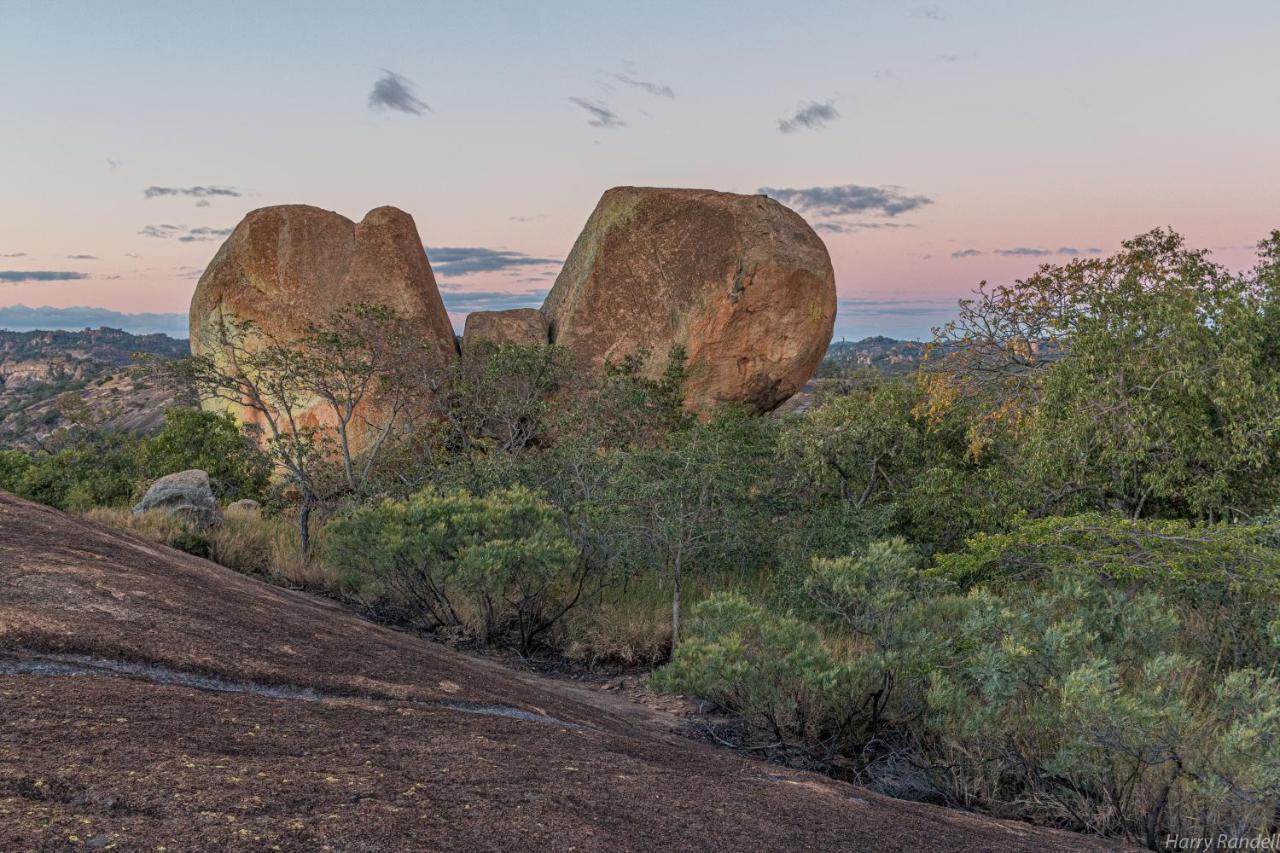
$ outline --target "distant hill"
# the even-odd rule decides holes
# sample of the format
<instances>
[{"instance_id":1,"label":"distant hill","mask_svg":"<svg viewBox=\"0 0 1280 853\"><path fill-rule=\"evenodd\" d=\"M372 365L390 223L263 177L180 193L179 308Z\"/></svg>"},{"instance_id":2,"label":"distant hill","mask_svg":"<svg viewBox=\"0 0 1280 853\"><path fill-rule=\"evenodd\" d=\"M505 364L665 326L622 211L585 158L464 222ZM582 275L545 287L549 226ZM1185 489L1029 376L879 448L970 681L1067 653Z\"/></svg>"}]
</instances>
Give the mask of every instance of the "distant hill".
<instances>
[{"instance_id":1,"label":"distant hill","mask_svg":"<svg viewBox=\"0 0 1280 853\"><path fill-rule=\"evenodd\" d=\"M167 358L179 358L188 354L188 342L160 334L136 335L112 327L74 331L0 331L0 445L27 447L38 446L66 425L56 399L64 393L74 393L101 422L131 431L146 432L161 424L164 409L174 402L172 393L131 375L132 353L139 352Z\"/></svg>"},{"instance_id":2,"label":"distant hill","mask_svg":"<svg viewBox=\"0 0 1280 853\"><path fill-rule=\"evenodd\" d=\"M895 339L883 336L871 336L858 341L836 341L831 344L817 373L818 378L838 376L851 369L868 367L888 372L909 372L915 370L923 359L926 345L920 341Z\"/></svg>"},{"instance_id":3,"label":"distant hill","mask_svg":"<svg viewBox=\"0 0 1280 853\"><path fill-rule=\"evenodd\" d=\"M188 335L188 319L185 313L125 313L98 307L74 307L64 308L16 306L0 307L0 330L20 331L57 330L79 331L88 328L107 327L121 329L137 335L164 334L176 339L185 339Z\"/></svg>"}]
</instances>

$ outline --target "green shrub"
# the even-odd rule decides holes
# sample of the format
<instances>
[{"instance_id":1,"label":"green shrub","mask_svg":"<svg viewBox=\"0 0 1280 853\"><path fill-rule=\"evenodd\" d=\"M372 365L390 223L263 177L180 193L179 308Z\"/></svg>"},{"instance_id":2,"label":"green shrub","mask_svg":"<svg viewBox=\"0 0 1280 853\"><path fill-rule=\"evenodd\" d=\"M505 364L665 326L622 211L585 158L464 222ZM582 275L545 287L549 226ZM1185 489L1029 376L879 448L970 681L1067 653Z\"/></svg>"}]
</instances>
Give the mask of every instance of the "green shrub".
<instances>
[{"instance_id":1,"label":"green shrub","mask_svg":"<svg viewBox=\"0 0 1280 853\"><path fill-rule=\"evenodd\" d=\"M31 458L20 450L5 449L0 451L0 489L12 492L20 492L25 475L33 465Z\"/></svg>"},{"instance_id":2,"label":"green shrub","mask_svg":"<svg viewBox=\"0 0 1280 853\"><path fill-rule=\"evenodd\" d=\"M230 413L217 413L187 408L173 407L165 411L165 425L157 434L145 440L141 447L140 465L143 476L152 480L174 472L197 468L207 471L215 495L226 503L246 497L261 500L266 492L271 468L270 460L244 432Z\"/></svg>"},{"instance_id":3,"label":"green shrub","mask_svg":"<svg viewBox=\"0 0 1280 853\"><path fill-rule=\"evenodd\" d=\"M840 710L834 700L844 675L812 626L791 616L774 614L735 593L717 593L693 608L685 636L669 665L654 676L654 685L664 690L689 693L711 700L726 710L765 725L780 744L806 739L820 739L838 726Z\"/></svg>"},{"instance_id":4,"label":"green shrub","mask_svg":"<svg viewBox=\"0 0 1280 853\"><path fill-rule=\"evenodd\" d=\"M462 599L478 616L485 641L498 641L507 630L516 632L519 647L524 651L581 599L587 580L577 553L560 527L559 513L524 488L517 487L478 497L464 491L443 494L427 489L403 501L385 501L377 506L359 508L331 522L326 528L327 558L367 595L388 595L410 620L428 629L461 624L464 618L457 602Z\"/></svg>"},{"instance_id":5,"label":"green shrub","mask_svg":"<svg viewBox=\"0 0 1280 853\"><path fill-rule=\"evenodd\" d=\"M132 502L139 477L138 456L139 440L122 432L108 432L98 435L75 439L53 452L35 456L17 484L17 493L29 499L67 511L83 511L95 507L112 507L125 506Z\"/></svg>"},{"instance_id":6,"label":"green shrub","mask_svg":"<svg viewBox=\"0 0 1280 853\"><path fill-rule=\"evenodd\" d=\"M835 749L872 785L905 752L936 798L1042 823L1156 843L1168 834L1265 833L1280 799L1280 649L1269 528L1163 527L1089 516L1023 524L1005 537L977 537L968 549L924 570L918 553L901 539L880 542L848 557L814 560L797 596L800 615L772 612L739 596L716 596L694 610L689 638L654 682L660 687L696 693L764 726L770 739L803 743L815 754ZM1071 538L1088 531L1090 546L1077 555Z\"/></svg>"}]
</instances>

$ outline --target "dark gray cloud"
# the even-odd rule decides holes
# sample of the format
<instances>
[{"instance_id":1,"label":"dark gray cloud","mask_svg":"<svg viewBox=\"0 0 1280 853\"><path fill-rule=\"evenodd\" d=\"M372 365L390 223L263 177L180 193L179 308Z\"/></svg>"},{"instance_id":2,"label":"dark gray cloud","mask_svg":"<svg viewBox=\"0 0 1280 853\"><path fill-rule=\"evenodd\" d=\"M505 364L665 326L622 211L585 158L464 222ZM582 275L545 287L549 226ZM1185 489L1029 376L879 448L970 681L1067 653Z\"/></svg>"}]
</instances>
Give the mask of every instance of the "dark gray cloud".
<instances>
[{"instance_id":1,"label":"dark gray cloud","mask_svg":"<svg viewBox=\"0 0 1280 853\"><path fill-rule=\"evenodd\" d=\"M78 260L95 260L99 259L96 256L88 254L71 254L67 256L67 259Z\"/></svg>"},{"instance_id":2,"label":"dark gray cloud","mask_svg":"<svg viewBox=\"0 0 1280 853\"><path fill-rule=\"evenodd\" d=\"M673 89L668 85L659 84L641 79L625 73L615 73L610 75L613 79L630 86L641 89L652 95L674 99L675 95Z\"/></svg>"},{"instance_id":3,"label":"dark gray cloud","mask_svg":"<svg viewBox=\"0 0 1280 853\"><path fill-rule=\"evenodd\" d=\"M204 199L212 197L241 197L242 193L235 187L219 186L166 187L153 185L144 190L144 197L148 199L162 197L183 196Z\"/></svg>"},{"instance_id":4,"label":"dark gray cloud","mask_svg":"<svg viewBox=\"0 0 1280 853\"><path fill-rule=\"evenodd\" d=\"M384 69L383 74L375 83L368 97L368 104L371 109L392 110L419 116L432 110L428 104L416 97L413 83L403 76L391 71Z\"/></svg>"},{"instance_id":5,"label":"dark gray cloud","mask_svg":"<svg viewBox=\"0 0 1280 853\"><path fill-rule=\"evenodd\" d=\"M562 264L561 260L531 256L524 253L509 250L478 247L433 247L426 250L433 269L437 275L446 277L488 272L498 272L529 267Z\"/></svg>"},{"instance_id":6,"label":"dark gray cloud","mask_svg":"<svg viewBox=\"0 0 1280 853\"><path fill-rule=\"evenodd\" d=\"M162 333L177 338L186 338L188 334L188 316L184 313L152 313L128 314L102 308L84 307L59 308L47 307L34 308L21 305L0 307L0 327L11 331L64 330L74 331L102 326L117 328L136 334Z\"/></svg>"},{"instance_id":7,"label":"dark gray cloud","mask_svg":"<svg viewBox=\"0 0 1280 853\"><path fill-rule=\"evenodd\" d=\"M933 203L932 199L922 195L908 195L898 186L875 187L855 185L802 188L779 188L761 187L758 192L802 211L821 216L835 216L870 213L893 217Z\"/></svg>"},{"instance_id":8,"label":"dark gray cloud","mask_svg":"<svg viewBox=\"0 0 1280 853\"><path fill-rule=\"evenodd\" d=\"M568 100L584 110L593 117L587 121L590 126L608 129L613 129L625 126L626 122L620 119L614 111L604 104L577 97L569 97Z\"/></svg>"},{"instance_id":9,"label":"dark gray cloud","mask_svg":"<svg viewBox=\"0 0 1280 853\"><path fill-rule=\"evenodd\" d=\"M139 235L162 239L175 239L180 242L202 242L222 239L230 235L234 228L189 227L184 225L160 224L158 225L148 225L139 231Z\"/></svg>"},{"instance_id":10,"label":"dark gray cloud","mask_svg":"<svg viewBox=\"0 0 1280 853\"><path fill-rule=\"evenodd\" d=\"M844 222L837 220L818 221L812 225L815 230L831 233L844 234L865 230L891 230L916 228L918 226L912 224L888 222Z\"/></svg>"},{"instance_id":11,"label":"dark gray cloud","mask_svg":"<svg viewBox=\"0 0 1280 853\"><path fill-rule=\"evenodd\" d=\"M831 101L825 102L810 102L800 107L794 115L789 118L776 120L781 133L791 133L799 129L820 130L829 122L839 117L838 112Z\"/></svg>"},{"instance_id":12,"label":"dark gray cloud","mask_svg":"<svg viewBox=\"0 0 1280 853\"><path fill-rule=\"evenodd\" d=\"M455 284L447 283L441 285L441 295L447 311L464 314L484 310L503 310L517 308L540 307L549 290L545 288L527 290L520 292L486 291L472 291Z\"/></svg>"},{"instance_id":13,"label":"dark gray cloud","mask_svg":"<svg viewBox=\"0 0 1280 853\"><path fill-rule=\"evenodd\" d=\"M1064 256L1078 257L1085 255L1092 255L1101 254L1102 250L1095 247L1091 247L1083 249L1072 247L1061 247L1056 250L1056 254Z\"/></svg>"},{"instance_id":14,"label":"dark gray cloud","mask_svg":"<svg viewBox=\"0 0 1280 853\"><path fill-rule=\"evenodd\" d=\"M1040 257L1048 256L1054 254L1051 250L1039 248L1025 247L1016 247L1007 249L995 249L995 254L1008 257L1013 256Z\"/></svg>"},{"instance_id":15,"label":"dark gray cloud","mask_svg":"<svg viewBox=\"0 0 1280 853\"><path fill-rule=\"evenodd\" d=\"M0 270L0 283L43 282L78 280L89 278L89 273L68 271L32 270Z\"/></svg>"},{"instance_id":16,"label":"dark gray cloud","mask_svg":"<svg viewBox=\"0 0 1280 853\"><path fill-rule=\"evenodd\" d=\"M199 242L215 240L224 238L228 236L233 232L234 228L223 228L197 227L189 230L188 233L177 238L181 242Z\"/></svg>"},{"instance_id":17,"label":"dark gray cloud","mask_svg":"<svg viewBox=\"0 0 1280 853\"><path fill-rule=\"evenodd\" d=\"M967 248L951 252L951 258L964 258L980 256L984 254L983 251L971 248Z\"/></svg>"}]
</instances>

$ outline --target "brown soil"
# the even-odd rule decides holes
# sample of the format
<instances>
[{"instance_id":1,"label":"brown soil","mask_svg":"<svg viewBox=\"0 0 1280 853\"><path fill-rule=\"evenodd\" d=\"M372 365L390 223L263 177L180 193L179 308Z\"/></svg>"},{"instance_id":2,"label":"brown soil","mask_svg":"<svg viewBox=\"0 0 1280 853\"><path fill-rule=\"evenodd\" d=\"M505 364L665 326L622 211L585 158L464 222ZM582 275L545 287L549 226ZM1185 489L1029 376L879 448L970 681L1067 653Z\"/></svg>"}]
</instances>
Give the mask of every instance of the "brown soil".
<instances>
[{"instance_id":1,"label":"brown soil","mask_svg":"<svg viewBox=\"0 0 1280 853\"><path fill-rule=\"evenodd\" d=\"M1054 850L1102 849L1097 840L882 797L816 776L738 757L673 735L668 714L609 692L508 670L369 623L323 600L272 587L211 564L0 492L0 850L91 848L131 850L275 849L288 850Z\"/></svg>"}]
</instances>

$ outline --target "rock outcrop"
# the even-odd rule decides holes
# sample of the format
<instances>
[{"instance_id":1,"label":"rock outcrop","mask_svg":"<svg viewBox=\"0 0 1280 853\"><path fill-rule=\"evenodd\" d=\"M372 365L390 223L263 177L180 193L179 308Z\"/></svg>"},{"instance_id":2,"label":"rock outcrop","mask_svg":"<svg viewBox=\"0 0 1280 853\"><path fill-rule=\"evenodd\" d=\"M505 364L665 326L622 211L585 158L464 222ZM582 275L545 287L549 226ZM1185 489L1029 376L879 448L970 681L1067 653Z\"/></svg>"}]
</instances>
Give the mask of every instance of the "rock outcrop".
<instances>
[{"instance_id":1,"label":"rock outcrop","mask_svg":"<svg viewBox=\"0 0 1280 853\"><path fill-rule=\"evenodd\" d=\"M213 494L208 474L204 470L192 469L167 475L155 481L132 510L135 515L153 511L160 511L184 517L202 526L214 524L221 520L217 502Z\"/></svg>"},{"instance_id":2,"label":"rock outcrop","mask_svg":"<svg viewBox=\"0 0 1280 853\"><path fill-rule=\"evenodd\" d=\"M220 350L219 324L252 322L261 336L285 342L298 338L310 323L321 323L342 307L355 302L385 305L412 321L444 366L458 355L453 331L415 225L410 215L390 206L372 209L358 225L336 213L307 205L286 205L253 210L239 224L208 265L197 286L190 308L190 343L193 354L217 356ZM325 423L325 413L317 407L312 414L315 422ZM239 413L247 423L255 421L254 413L247 409Z\"/></svg>"},{"instance_id":3,"label":"rock outcrop","mask_svg":"<svg viewBox=\"0 0 1280 853\"><path fill-rule=\"evenodd\" d=\"M226 510L228 512L250 515L260 514L261 510L261 504L257 501L252 499L245 498L233 502L227 505Z\"/></svg>"},{"instance_id":4,"label":"rock outcrop","mask_svg":"<svg viewBox=\"0 0 1280 853\"><path fill-rule=\"evenodd\" d=\"M498 311L479 311L468 314L465 321L462 343L463 355L472 353L482 344L495 344L544 345L548 343L548 328L546 320L538 309L524 308Z\"/></svg>"},{"instance_id":5,"label":"rock outcrop","mask_svg":"<svg viewBox=\"0 0 1280 853\"><path fill-rule=\"evenodd\" d=\"M832 336L836 299L833 270L824 243L799 215L769 198L703 190L620 187L605 192L575 244L542 308L553 342L571 350L585 367L595 368L645 349L651 354L647 372L661 374L673 346L684 346L687 360L686 406L703 414L724 403L739 403L756 412L770 411L802 387L816 369Z\"/></svg>"}]
</instances>

